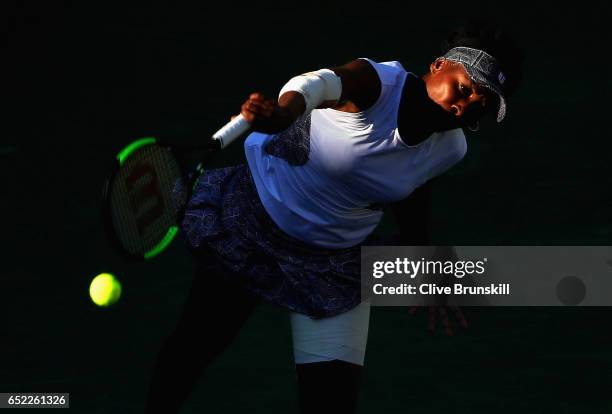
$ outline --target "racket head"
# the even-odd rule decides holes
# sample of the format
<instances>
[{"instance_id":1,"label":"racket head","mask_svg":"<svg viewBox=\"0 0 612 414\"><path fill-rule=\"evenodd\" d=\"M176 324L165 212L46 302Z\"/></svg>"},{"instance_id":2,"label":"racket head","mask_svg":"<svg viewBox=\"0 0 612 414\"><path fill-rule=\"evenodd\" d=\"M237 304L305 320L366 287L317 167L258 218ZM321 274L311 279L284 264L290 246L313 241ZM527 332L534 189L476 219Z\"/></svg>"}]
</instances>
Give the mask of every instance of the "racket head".
<instances>
[{"instance_id":1,"label":"racket head","mask_svg":"<svg viewBox=\"0 0 612 414\"><path fill-rule=\"evenodd\" d=\"M113 171L105 183L103 193L103 214L106 229L113 244L122 254L132 259L147 260L156 256L167 248L178 233L178 224L189 196L187 182L180 163L170 147L162 145L153 137L145 137L130 143L117 154Z\"/></svg>"}]
</instances>

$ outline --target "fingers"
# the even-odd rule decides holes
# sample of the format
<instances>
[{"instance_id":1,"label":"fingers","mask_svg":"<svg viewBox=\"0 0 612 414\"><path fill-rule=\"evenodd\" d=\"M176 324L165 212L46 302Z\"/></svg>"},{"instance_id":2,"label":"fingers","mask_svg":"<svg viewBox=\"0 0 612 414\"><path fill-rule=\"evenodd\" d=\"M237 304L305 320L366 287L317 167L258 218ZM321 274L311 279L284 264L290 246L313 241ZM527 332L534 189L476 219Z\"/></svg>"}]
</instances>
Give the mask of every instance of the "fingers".
<instances>
[{"instance_id":1,"label":"fingers","mask_svg":"<svg viewBox=\"0 0 612 414\"><path fill-rule=\"evenodd\" d=\"M267 100L251 100L251 99L247 101L247 105L248 110L261 116L269 117L272 113L274 109L274 105L271 101Z\"/></svg>"},{"instance_id":2,"label":"fingers","mask_svg":"<svg viewBox=\"0 0 612 414\"><path fill-rule=\"evenodd\" d=\"M447 335L452 337L453 333L449 320L448 313L446 309L446 307L440 307L439 310L442 321L443 326Z\"/></svg>"},{"instance_id":3,"label":"fingers","mask_svg":"<svg viewBox=\"0 0 612 414\"><path fill-rule=\"evenodd\" d=\"M436 321L436 309L438 309L434 306L429 306L429 320L428 329L432 334L435 333Z\"/></svg>"},{"instance_id":4,"label":"fingers","mask_svg":"<svg viewBox=\"0 0 612 414\"><path fill-rule=\"evenodd\" d=\"M252 93L249 97L243 104L241 108L241 113L246 119L250 123L258 119L271 117L277 105L276 101L270 99L266 99L261 93Z\"/></svg>"},{"instance_id":5,"label":"fingers","mask_svg":"<svg viewBox=\"0 0 612 414\"><path fill-rule=\"evenodd\" d=\"M468 325L467 321L461 309L457 306L428 306L428 330L431 334L435 334L438 315L438 313L445 331L448 336L453 336L454 334L450 320L449 313L449 308L462 329L467 329ZM416 306L412 306L409 310L410 315L415 315L421 307Z\"/></svg>"},{"instance_id":6,"label":"fingers","mask_svg":"<svg viewBox=\"0 0 612 414\"><path fill-rule=\"evenodd\" d=\"M453 312L460 325L463 329L467 329L468 325L467 321L463 313L459 307L457 306L451 306L450 308Z\"/></svg>"}]
</instances>

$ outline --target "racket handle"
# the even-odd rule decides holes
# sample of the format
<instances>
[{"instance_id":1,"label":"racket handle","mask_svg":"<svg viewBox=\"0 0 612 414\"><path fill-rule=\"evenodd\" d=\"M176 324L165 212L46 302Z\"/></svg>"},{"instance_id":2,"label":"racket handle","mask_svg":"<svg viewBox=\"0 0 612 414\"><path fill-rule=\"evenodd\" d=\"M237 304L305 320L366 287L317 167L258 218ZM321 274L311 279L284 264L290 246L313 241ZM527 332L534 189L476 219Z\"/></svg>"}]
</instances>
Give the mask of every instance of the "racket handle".
<instances>
[{"instance_id":1,"label":"racket handle","mask_svg":"<svg viewBox=\"0 0 612 414\"><path fill-rule=\"evenodd\" d=\"M251 125L242 115L239 115L232 120L220 129L214 134L213 134L212 138L219 141L221 148L224 148L249 129Z\"/></svg>"}]
</instances>

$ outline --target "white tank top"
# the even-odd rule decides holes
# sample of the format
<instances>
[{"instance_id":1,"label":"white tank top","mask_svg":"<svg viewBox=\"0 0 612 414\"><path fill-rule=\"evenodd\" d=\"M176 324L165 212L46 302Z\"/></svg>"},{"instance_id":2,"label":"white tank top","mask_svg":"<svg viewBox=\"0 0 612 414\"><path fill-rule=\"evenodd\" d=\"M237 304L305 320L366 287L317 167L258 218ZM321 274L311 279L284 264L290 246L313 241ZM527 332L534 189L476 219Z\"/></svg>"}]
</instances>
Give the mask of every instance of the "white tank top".
<instances>
[{"instance_id":1,"label":"white tank top","mask_svg":"<svg viewBox=\"0 0 612 414\"><path fill-rule=\"evenodd\" d=\"M275 223L286 233L309 244L336 249L354 246L361 242L375 229L383 214L378 206L405 198L426 181L442 173L461 160L466 153L467 145L463 130L457 129L433 134L416 146L406 145L399 136L397 124L398 110L407 73L398 61L377 63L367 59L376 70L381 80L381 93L375 104L367 110L356 113L343 112L332 109L317 109L298 119L294 125L278 134L251 133L245 142L246 157L262 204Z\"/></svg>"}]
</instances>

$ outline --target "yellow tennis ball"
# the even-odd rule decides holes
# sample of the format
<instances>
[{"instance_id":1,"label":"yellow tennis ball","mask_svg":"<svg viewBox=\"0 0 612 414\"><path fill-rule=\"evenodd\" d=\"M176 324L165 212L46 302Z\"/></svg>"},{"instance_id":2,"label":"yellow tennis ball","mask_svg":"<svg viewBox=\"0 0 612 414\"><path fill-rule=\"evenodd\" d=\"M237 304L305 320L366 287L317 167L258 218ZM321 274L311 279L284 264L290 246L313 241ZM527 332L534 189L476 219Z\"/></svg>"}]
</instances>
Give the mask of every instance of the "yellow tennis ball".
<instances>
[{"instance_id":1,"label":"yellow tennis ball","mask_svg":"<svg viewBox=\"0 0 612 414\"><path fill-rule=\"evenodd\" d=\"M96 305L106 307L111 305L117 302L121 295L122 288L120 282L115 277L115 276L109 273L102 273L95 277L90 284L89 293L92 300Z\"/></svg>"}]
</instances>

